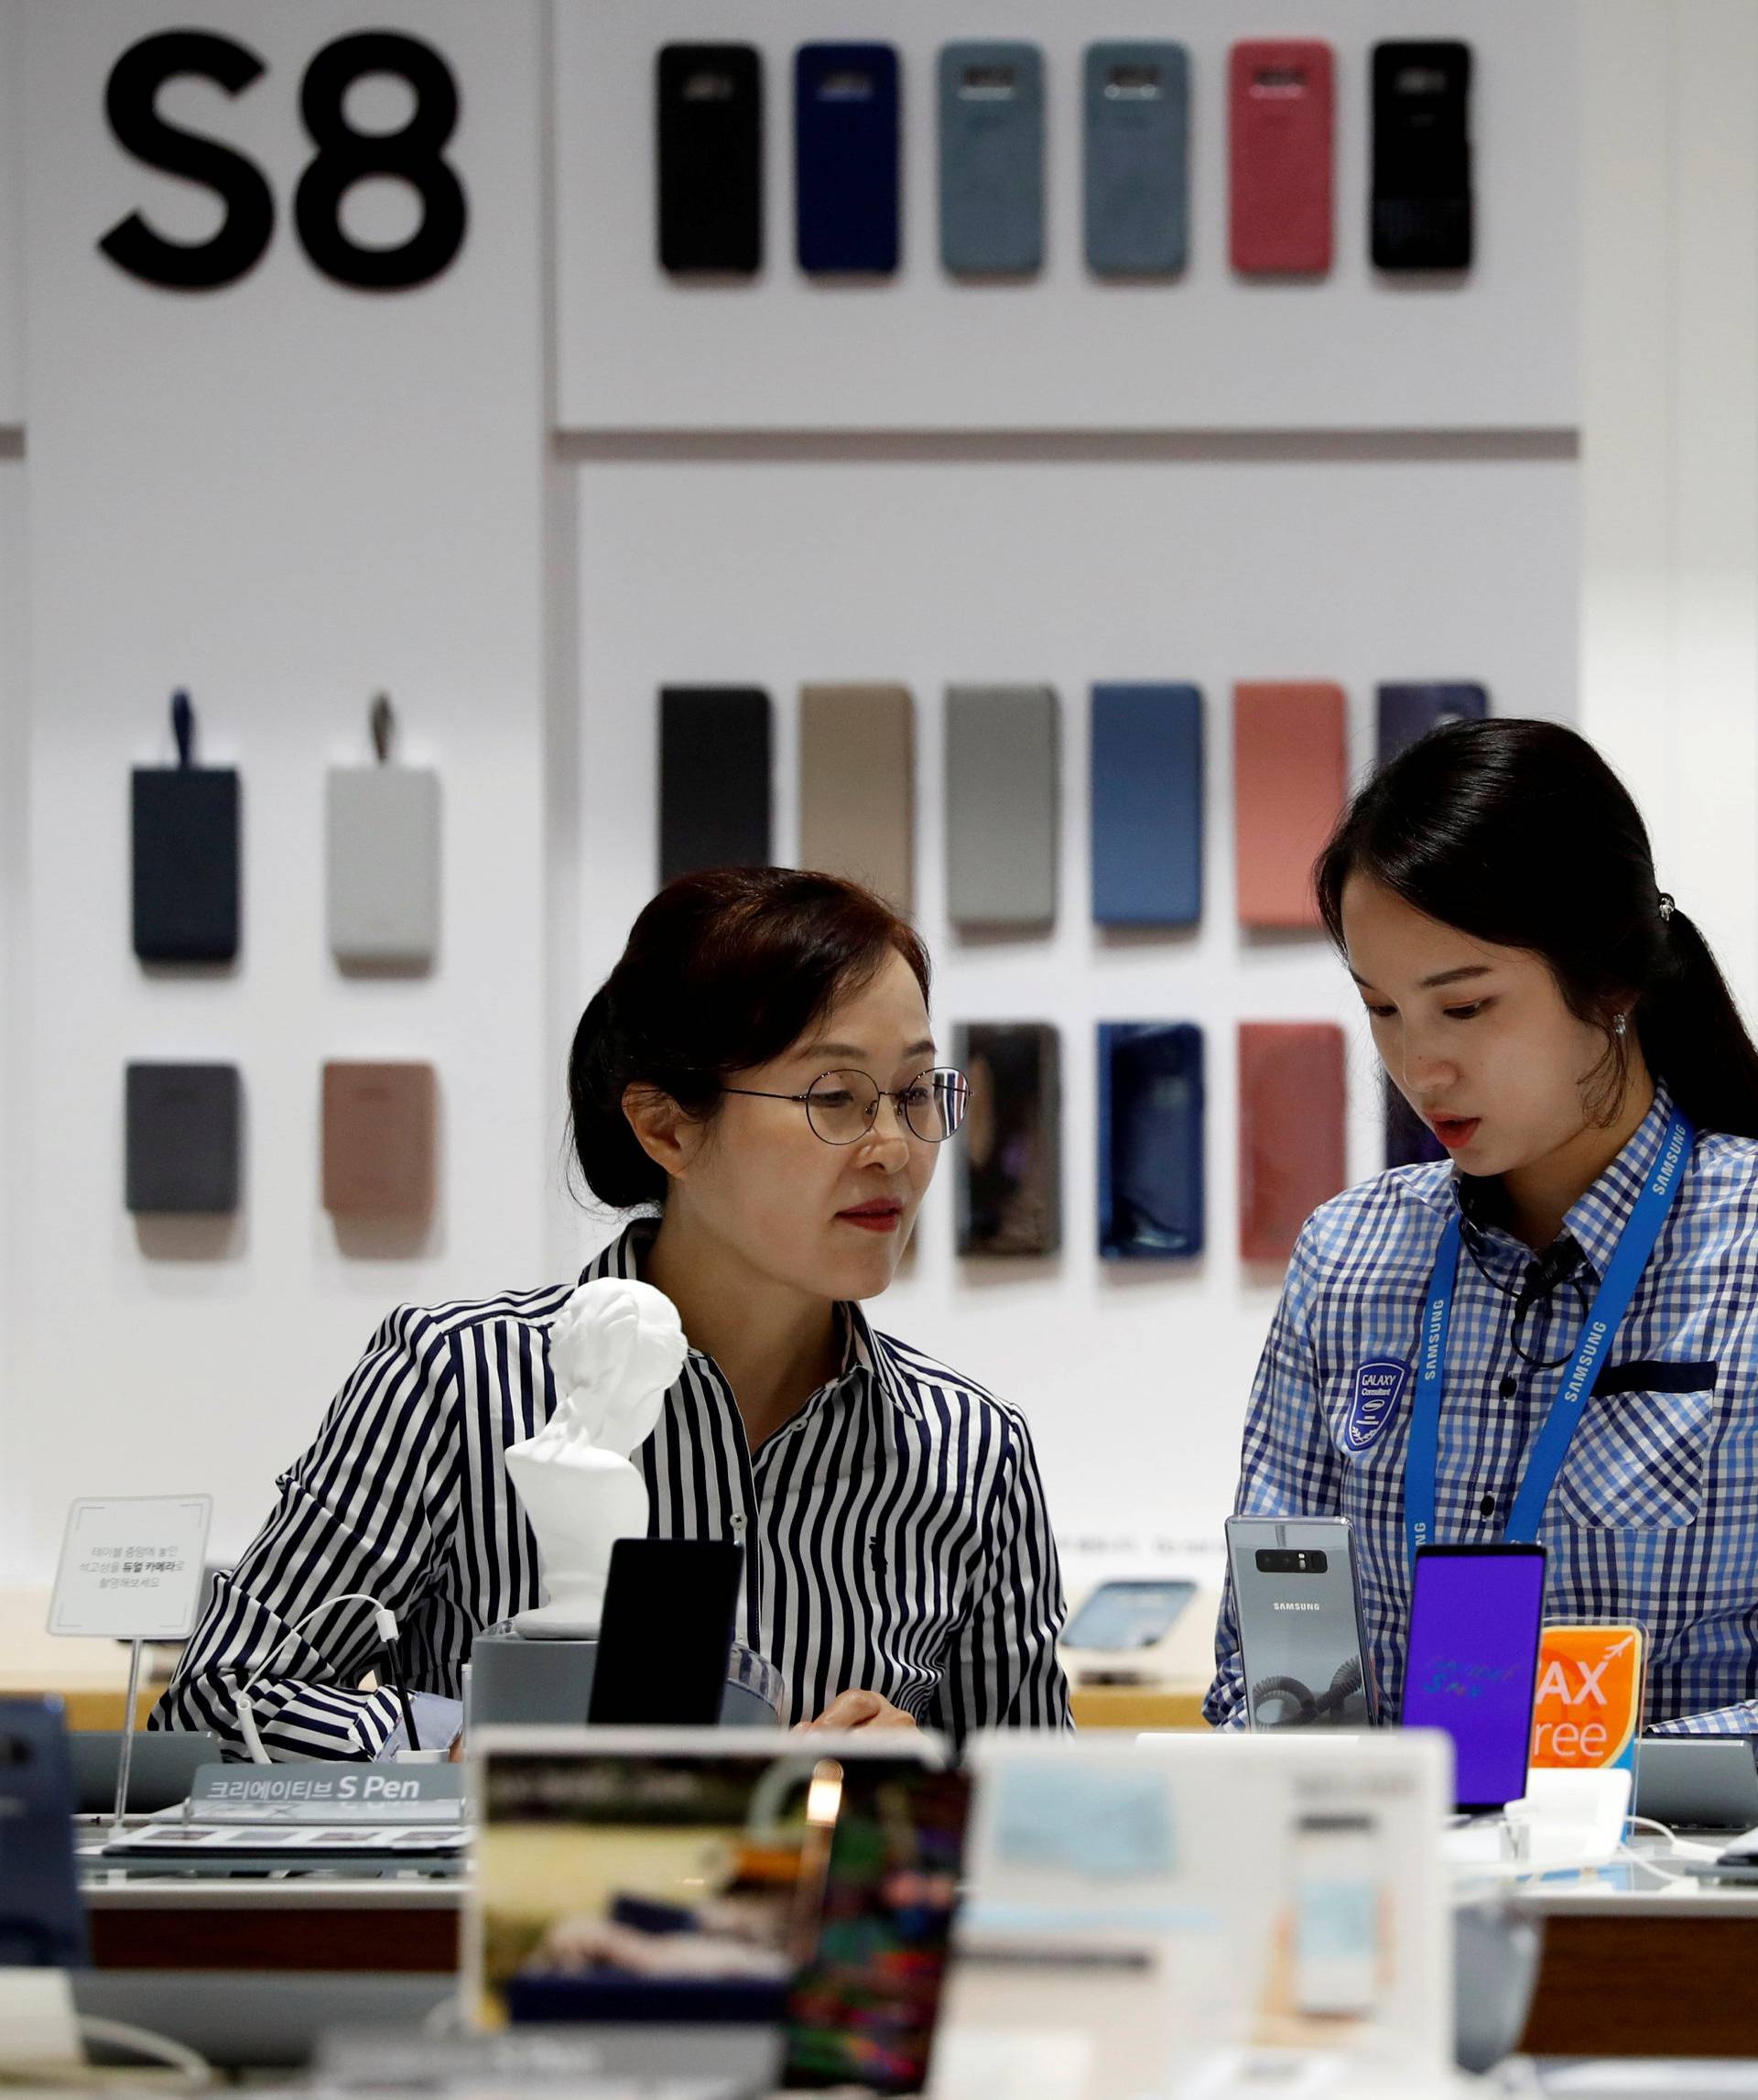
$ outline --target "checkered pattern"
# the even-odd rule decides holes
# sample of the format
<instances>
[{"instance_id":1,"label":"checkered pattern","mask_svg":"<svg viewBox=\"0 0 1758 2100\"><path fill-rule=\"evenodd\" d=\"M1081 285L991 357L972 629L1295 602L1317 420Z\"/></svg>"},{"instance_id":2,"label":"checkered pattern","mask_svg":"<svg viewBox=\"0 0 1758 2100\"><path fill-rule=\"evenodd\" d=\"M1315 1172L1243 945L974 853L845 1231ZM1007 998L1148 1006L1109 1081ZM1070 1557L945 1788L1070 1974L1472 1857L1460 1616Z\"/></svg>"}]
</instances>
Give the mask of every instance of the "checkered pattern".
<instances>
[{"instance_id":1,"label":"checkered pattern","mask_svg":"<svg viewBox=\"0 0 1758 2100\"><path fill-rule=\"evenodd\" d=\"M1681 1189L1580 1420L1544 1516L1547 1616L1639 1621L1650 1635L1649 1721L1698 1733L1758 1733L1758 1142L1712 1133L1700 1137ZM1242 1514L1346 1516L1353 1529L1370 1648L1388 1711L1401 1702L1409 1583L1402 1496L1415 1372L1367 1450L1346 1444L1358 1366L1378 1357L1415 1366L1421 1312L1440 1233L1460 1199L1452 1169L1444 1163L1392 1170L1321 1206L1302 1231L1259 1367L1246 1429L1237 1507ZM1528 1453L1579 1339L1589 1304L1661 1146L1673 1106L1664 1089L1631 1142L1563 1220L1585 1266L1534 1303L1519 1325L1527 1361L1514 1349L1514 1296L1529 1279L1531 1250L1466 1209L1440 1421L1436 1536L1440 1542L1494 1542L1504 1527ZM1204 1711L1217 1725L1244 1724L1237 1624L1230 1585L1217 1630L1218 1673Z\"/></svg>"}]
</instances>

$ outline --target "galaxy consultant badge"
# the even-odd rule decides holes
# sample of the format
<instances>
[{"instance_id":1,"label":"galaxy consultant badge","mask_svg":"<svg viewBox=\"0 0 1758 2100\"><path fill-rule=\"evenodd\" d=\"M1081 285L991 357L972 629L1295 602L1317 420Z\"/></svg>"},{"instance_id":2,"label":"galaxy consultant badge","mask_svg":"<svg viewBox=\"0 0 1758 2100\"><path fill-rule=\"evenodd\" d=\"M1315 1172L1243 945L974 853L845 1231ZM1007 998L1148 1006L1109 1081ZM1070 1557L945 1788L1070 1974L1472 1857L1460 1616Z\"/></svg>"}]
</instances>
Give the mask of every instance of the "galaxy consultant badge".
<instances>
[{"instance_id":1,"label":"galaxy consultant badge","mask_svg":"<svg viewBox=\"0 0 1758 2100\"><path fill-rule=\"evenodd\" d=\"M1358 1367L1344 1437L1345 1450L1351 1454L1364 1453L1377 1443L1394 1417L1409 1376L1409 1366L1398 1359L1378 1358L1366 1361Z\"/></svg>"}]
</instances>

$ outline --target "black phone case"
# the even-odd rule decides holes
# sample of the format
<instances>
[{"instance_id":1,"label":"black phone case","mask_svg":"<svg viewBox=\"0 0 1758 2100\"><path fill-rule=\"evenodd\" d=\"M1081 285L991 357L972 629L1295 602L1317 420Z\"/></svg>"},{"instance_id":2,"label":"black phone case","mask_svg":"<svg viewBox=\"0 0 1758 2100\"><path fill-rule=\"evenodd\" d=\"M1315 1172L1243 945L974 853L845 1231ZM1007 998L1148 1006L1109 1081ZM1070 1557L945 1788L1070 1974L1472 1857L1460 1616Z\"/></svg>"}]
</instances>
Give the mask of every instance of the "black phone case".
<instances>
[{"instance_id":1,"label":"black phone case","mask_svg":"<svg viewBox=\"0 0 1758 2100\"><path fill-rule=\"evenodd\" d=\"M242 1089L239 1070L231 1064L140 1063L128 1064L125 1078L125 1202L130 1213L213 1214L238 1209Z\"/></svg>"},{"instance_id":2,"label":"black phone case","mask_svg":"<svg viewBox=\"0 0 1758 2100\"><path fill-rule=\"evenodd\" d=\"M662 884L682 874L708 868L769 865L772 855L771 702L766 691L743 688L666 688L661 692L660 742L659 878Z\"/></svg>"},{"instance_id":3,"label":"black phone case","mask_svg":"<svg viewBox=\"0 0 1758 2100\"><path fill-rule=\"evenodd\" d=\"M1467 269L1473 260L1474 234L1469 113L1471 59L1470 46L1455 40L1381 42L1373 51L1372 256L1375 266L1385 272Z\"/></svg>"},{"instance_id":4,"label":"black phone case","mask_svg":"<svg viewBox=\"0 0 1758 2100\"><path fill-rule=\"evenodd\" d=\"M959 1029L955 1057L971 1080L971 1101L958 1151L957 1244L960 1255L1038 1256L1058 1252L1061 1239L1058 1035L1053 1025L1028 1023L974 1023Z\"/></svg>"},{"instance_id":5,"label":"black phone case","mask_svg":"<svg viewBox=\"0 0 1758 2100\"><path fill-rule=\"evenodd\" d=\"M143 962L213 963L233 961L239 948L240 781L235 769L188 767L134 769L132 783L133 945Z\"/></svg>"},{"instance_id":6,"label":"black phone case","mask_svg":"<svg viewBox=\"0 0 1758 2100\"><path fill-rule=\"evenodd\" d=\"M720 1720L743 1585L743 1549L721 1540L624 1538L613 1546L587 1717L593 1725L712 1726Z\"/></svg>"},{"instance_id":7,"label":"black phone case","mask_svg":"<svg viewBox=\"0 0 1758 2100\"><path fill-rule=\"evenodd\" d=\"M762 61L757 50L750 45L695 43L662 46L656 61L658 253L661 267L669 274L754 274L762 267Z\"/></svg>"}]
</instances>

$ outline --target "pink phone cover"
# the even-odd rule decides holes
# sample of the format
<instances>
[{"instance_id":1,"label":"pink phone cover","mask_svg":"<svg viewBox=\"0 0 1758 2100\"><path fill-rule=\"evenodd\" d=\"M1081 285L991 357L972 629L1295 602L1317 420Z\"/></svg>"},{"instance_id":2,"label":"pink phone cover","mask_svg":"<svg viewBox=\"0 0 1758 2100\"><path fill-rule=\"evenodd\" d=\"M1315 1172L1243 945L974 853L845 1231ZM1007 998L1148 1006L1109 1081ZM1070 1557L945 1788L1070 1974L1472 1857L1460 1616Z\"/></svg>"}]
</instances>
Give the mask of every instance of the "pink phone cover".
<instances>
[{"instance_id":1,"label":"pink phone cover","mask_svg":"<svg viewBox=\"0 0 1758 2100\"><path fill-rule=\"evenodd\" d=\"M1244 1023L1239 1030L1239 1104L1242 1259L1253 1262L1286 1263L1303 1224L1314 1209L1346 1185L1344 1031L1332 1023Z\"/></svg>"},{"instance_id":2,"label":"pink phone cover","mask_svg":"<svg viewBox=\"0 0 1758 2100\"><path fill-rule=\"evenodd\" d=\"M1240 922L1249 928L1308 929L1319 924L1311 868L1342 808L1346 769L1345 702L1342 689L1332 683L1240 683L1234 692L1234 791L1236 875Z\"/></svg>"},{"instance_id":3,"label":"pink phone cover","mask_svg":"<svg viewBox=\"0 0 1758 2100\"><path fill-rule=\"evenodd\" d=\"M1319 275L1331 265L1334 68L1331 48L1322 40L1292 38L1248 40L1234 44L1230 54L1230 243L1232 265L1240 273Z\"/></svg>"}]
</instances>

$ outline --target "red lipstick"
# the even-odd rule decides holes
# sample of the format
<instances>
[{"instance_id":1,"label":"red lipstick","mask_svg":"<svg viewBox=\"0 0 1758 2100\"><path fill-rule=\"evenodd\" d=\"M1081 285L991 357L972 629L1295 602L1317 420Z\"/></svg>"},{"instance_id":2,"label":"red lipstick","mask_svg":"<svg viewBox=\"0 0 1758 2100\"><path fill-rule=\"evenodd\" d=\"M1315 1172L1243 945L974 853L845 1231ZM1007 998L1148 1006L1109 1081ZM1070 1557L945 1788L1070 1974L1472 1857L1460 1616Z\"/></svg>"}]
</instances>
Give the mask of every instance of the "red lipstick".
<instances>
[{"instance_id":1,"label":"red lipstick","mask_svg":"<svg viewBox=\"0 0 1758 2100\"><path fill-rule=\"evenodd\" d=\"M884 1198L846 1209L836 1214L840 1219L862 1229L877 1233L893 1233L899 1228L903 1213L903 1204L896 1199Z\"/></svg>"}]
</instances>

